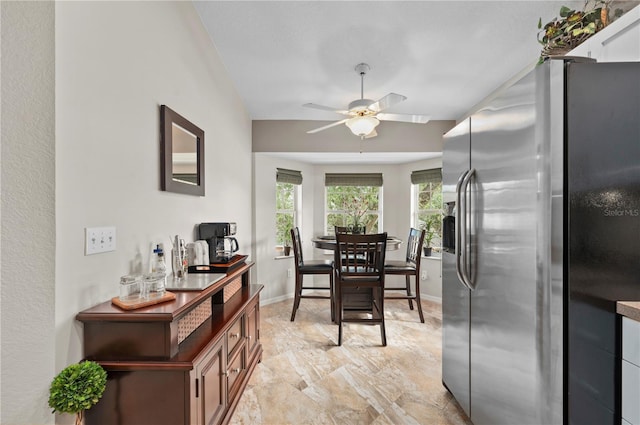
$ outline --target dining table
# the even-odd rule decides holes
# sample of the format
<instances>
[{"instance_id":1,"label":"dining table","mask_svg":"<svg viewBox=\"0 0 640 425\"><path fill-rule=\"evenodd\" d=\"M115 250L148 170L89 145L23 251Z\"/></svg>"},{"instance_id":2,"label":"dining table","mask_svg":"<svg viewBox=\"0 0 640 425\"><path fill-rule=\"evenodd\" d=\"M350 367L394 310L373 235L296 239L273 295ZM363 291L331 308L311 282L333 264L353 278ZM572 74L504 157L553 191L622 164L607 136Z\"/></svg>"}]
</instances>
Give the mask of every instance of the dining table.
<instances>
[{"instance_id":1,"label":"dining table","mask_svg":"<svg viewBox=\"0 0 640 425\"><path fill-rule=\"evenodd\" d=\"M322 236L317 236L312 239L312 243L314 248L326 250L335 251L337 245L335 235L320 235ZM399 250L402 240L395 236L387 236L387 251Z\"/></svg>"},{"instance_id":2,"label":"dining table","mask_svg":"<svg viewBox=\"0 0 640 425\"><path fill-rule=\"evenodd\" d=\"M312 243L314 248L333 251L335 253L337 246L335 235L323 235L312 238ZM362 294L356 291L354 293L346 294L342 302L344 305L345 310L353 309L358 310L362 303L362 298L363 296L367 297L371 295ZM398 250L402 242L400 238L393 236L388 236L386 250L391 251ZM338 304L335 298L338 288L334 288L334 292L332 295L332 301L336 308ZM338 312L337 314L334 323L339 324L340 320ZM371 288L361 288L361 291L371 290Z\"/></svg>"}]
</instances>

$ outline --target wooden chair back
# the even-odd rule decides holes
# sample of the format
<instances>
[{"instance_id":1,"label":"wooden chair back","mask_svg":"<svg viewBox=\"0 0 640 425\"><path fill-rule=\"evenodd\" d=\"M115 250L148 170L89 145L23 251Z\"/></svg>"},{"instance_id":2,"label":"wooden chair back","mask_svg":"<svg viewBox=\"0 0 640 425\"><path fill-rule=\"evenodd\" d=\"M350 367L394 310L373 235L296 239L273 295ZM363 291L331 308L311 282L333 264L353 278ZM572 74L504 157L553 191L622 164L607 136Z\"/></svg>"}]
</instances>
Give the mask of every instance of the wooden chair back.
<instances>
[{"instance_id":1,"label":"wooden chair back","mask_svg":"<svg viewBox=\"0 0 640 425\"><path fill-rule=\"evenodd\" d=\"M416 269L419 269L422 250L425 235L425 231L413 228L411 228L409 234L407 242L406 262L416 267Z\"/></svg>"},{"instance_id":2,"label":"wooden chair back","mask_svg":"<svg viewBox=\"0 0 640 425\"><path fill-rule=\"evenodd\" d=\"M300 234L298 226L290 229L291 238L293 247L294 255L294 259L296 268L303 264L303 255Z\"/></svg>"},{"instance_id":3,"label":"wooden chair back","mask_svg":"<svg viewBox=\"0 0 640 425\"><path fill-rule=\"evenodd\" d=\"M336 234L335 264L342 265L336 268L340 279L366 278L375 279L379 279L382 283L384 280L384 267L387 238L387 232L376 234L348 234L340 233Z\"/></svg>"}]
</instances>

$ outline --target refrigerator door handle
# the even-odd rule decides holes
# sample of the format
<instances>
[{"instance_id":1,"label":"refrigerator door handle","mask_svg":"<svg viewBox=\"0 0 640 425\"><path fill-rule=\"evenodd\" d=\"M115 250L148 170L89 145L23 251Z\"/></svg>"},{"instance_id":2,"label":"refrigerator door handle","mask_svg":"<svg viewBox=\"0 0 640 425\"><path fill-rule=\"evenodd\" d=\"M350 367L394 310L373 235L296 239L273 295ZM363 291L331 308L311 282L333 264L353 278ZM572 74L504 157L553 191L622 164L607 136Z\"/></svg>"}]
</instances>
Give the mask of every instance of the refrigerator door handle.
<instances>
[{"instance_id":1,"label":"refrigerator door handle","mask_svg":"<svg viewBox=\"0 0 640 425\"><path fill-rule=\"evenodd\" d=\"M471 264L469 258L471 253L470 236L470 227L471 213L468 207L468 189L472 178L475 174L476 170L473 168L467 171L461 182L461 193L460 197L463 202L461 207L463 220L461 240L462 240L462 250L461 273L465 281L465 285L471 290L475 290L475 284L470 276ZM469 256L467 256L467 252L469 252Z\"/></svg>"},{"instance_id":2,"label":"refrigerator door handle","mask_svg":"<svg viewBox=\"0 0 640 425\"><path fill-rule=\"evenodd\" d=\"M458 278L463 285L469 289L471 289L463 273L462 258L464 254L464 249L461 251L463 240L463 233L461 230L467 226L464 223L466 218L461 207L462 201L462 191L463 183L470 170L467 170L461 174L456 185L456 201L455 212L456 216L455 225L455 267Z\"/></svg>"}]
</instances>

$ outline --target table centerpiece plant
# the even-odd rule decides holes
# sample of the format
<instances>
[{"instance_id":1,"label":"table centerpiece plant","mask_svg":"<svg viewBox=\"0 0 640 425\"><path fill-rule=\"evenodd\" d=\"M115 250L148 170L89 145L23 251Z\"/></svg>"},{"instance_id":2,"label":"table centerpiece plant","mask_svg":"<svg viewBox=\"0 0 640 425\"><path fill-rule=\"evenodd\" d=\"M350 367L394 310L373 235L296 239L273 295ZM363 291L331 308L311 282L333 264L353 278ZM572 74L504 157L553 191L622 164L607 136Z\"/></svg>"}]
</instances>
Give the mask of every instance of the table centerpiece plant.
<instances>
[{"instance_id":1,"label":"table centerpiece plant","mask_svg":"<svg viewBox=\"0 0 640 425\"><path fill-rule=\"evenodd\" d=\"M366 233L366 225L363 220L365 216L371 208L370 203L366 196L354 196L347 206L348 222L348 226L352 233Z\"/></svg>"}]
</instances>

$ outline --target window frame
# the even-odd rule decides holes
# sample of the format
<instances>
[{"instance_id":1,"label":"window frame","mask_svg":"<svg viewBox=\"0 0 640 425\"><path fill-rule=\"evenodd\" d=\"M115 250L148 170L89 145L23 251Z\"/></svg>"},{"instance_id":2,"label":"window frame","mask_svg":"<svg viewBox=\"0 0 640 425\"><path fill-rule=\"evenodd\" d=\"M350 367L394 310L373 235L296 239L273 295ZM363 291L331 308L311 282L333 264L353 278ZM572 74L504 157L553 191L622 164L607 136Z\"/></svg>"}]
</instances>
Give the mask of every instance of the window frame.
<instances>
[{"instance_id":1,"label":"window frame","mask_svg":"<svg viewBox=\"0 0 640 425\"><path fill-rule=\"evenodd\" d=\"M340 215L344 217L342 222L348 223L347 219L349 215L346 209L330 210L328 208L328 192L329 188L333 188L340 187L344 188L349 187L373 187L378 189L378 210L367 210L366 215L377 215L378 219L377 221L378 227L377 233L383 232L383 191L384 193L383 186L359 186L337 185L325 185L324 196L324 212L323 225L325 234L330 235L334 234L334 228L329 228L328 219L330 215Z\"/></svg>"},{"instance_id":2,"label":"window frame","mask_svg":"<svg viewBox=\"0 0 640 425\"><path fill-rule=\"evenodd\" d=\"M412 227L419 229L423 229L424 225L424 221L420 220L420 215L436 215L438 214L442 215L443 209L442 205L438 208L419 209L420 202L419 197L422 192L419 187L422 185L430 185L429 192L433 195L439 185L440 197L442 200L442 181L436 182L430 182L432 181L424 183L411 183L411 219ZM432 241L432 247L436 248L440 248L442 244L442 225L441 223L437 234Z\"/></svg>"},{"instance_id":3,"label":"window frame","mask_svg":"<svg viewBox=\"0 0 640 425\"><path fill-rule=\"evenodd\" d=\"M301 220L302 190L302 185L298 184L281 182L276 182L275 192L276 202L276 206L274 215L275 219L275 236L276 248L281 248L285 246L280 239L279 235L278 222L277 218L279 214L293 214L293 227L301 227ZM277 202L280 185L287 185L292 187L293 191L293 209L278 209L278 202Z\"/></svg>"}]
</instances>

